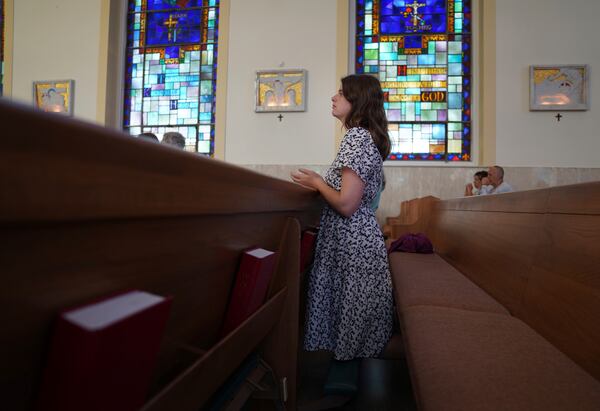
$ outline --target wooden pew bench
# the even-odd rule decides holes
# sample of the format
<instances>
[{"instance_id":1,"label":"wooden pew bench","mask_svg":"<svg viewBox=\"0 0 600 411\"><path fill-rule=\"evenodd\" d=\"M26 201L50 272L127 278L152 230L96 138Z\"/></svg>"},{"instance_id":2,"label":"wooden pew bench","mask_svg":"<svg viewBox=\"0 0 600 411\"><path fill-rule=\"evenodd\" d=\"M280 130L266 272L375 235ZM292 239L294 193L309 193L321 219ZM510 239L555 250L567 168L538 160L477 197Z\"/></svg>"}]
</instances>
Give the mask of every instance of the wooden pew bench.
<instances>
[{"instance_id":1,"label":"wooden pew bench","mask_svg":"<svg viewBox=\"0 0 600 411\"><path fill-rule=\"evenodd\" d=\"M491 196L440 201L436 203L426 232L434 246L435 254L390 253L390 260L397 308L416 400L421 410L600 410L600 183L581 184Z\"/></svg>"},{"instance_id":2,"label":"wooden pew bench","mask_svg":"<svg viewBox=\"0 0 600 411\"><path fill-rule=\"evenodd\" d=\"M138 289L174 298L153 379L153 384L143 410L199 410L251 352L257 352L272 367L281 386L286 381L288 409L295 409L299 290L299 245L301 229L318 221L321 203L316 194L299 186L201 156L62 117L0 102L0 122L3 128L0 151L0 267L3 276L0 291L1 356L0 389L3 410L30 410L35 402L54 321L60 311L121 290ZM279 252L266 303L228 336L221 337L220 332L241 253L252 245Z\"/></svg>"},{"instance_id":3,"label":"wooden pew bench","mask_svg":"<svg viewBox=\"0 0 600 411\"><path fill-rule=\"evenodd\" d=\"M401 202L401 210L399 215L395 217L390 217L386 218L386 223L383 228L384 235L388 240L400 237L402 234L423 232L428 226L429 220L431 214L432 206L440 199L431 196L423 197Z\"/></svg>"}]
</instances>

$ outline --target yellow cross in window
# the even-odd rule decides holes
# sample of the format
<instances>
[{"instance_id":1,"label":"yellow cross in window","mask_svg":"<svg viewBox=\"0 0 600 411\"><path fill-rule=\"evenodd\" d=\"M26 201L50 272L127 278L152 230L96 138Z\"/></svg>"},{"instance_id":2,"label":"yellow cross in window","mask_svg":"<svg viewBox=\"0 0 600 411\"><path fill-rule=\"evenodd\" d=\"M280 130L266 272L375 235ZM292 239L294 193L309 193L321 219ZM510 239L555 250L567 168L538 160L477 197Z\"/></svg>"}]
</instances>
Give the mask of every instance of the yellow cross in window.
<instances>
[{"instance_id":1,"label":"yellow cross in window","mask_svg":"<svg viewBox=\"0 0 600 411\"><path fill-rule=\"evenodd\" d=\"M176 36L177 34L176 27L178 23L178 19L173 19L173 15L170 15L168 20L163 23L168 29L168 41L170 42L173 37L173 42L176 42Z\"/></svg>"}]
</instances>

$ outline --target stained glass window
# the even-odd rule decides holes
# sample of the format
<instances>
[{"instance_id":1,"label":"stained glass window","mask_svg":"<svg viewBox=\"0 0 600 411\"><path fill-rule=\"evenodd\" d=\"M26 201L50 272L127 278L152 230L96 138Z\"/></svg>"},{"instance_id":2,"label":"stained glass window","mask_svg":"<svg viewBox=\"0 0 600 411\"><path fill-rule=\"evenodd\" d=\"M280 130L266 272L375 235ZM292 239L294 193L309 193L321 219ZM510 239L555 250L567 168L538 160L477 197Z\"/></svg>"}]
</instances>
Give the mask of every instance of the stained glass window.
<instances>
[{"instance_id":1,"label":"stained glass window","mask_svg":"<svg viewBox=\"0 0 600 411\"><path fill-rule=\"evenodd\" d=\"M186 150L212 155L214 151L214 133L219 0L129 0L124 116L124 127L132 136L145 132L152 132L161 137L166 131L179 131L186 139Z\"/></svg>"},{"instance_id":2,"label":"stained glass window","mask_svg":"<svg viewBox=\"0 0 600 411\"><path fill-rule=\"evenodd\" d=\"M470 0L356 0L356 72L378 75L384 92L392 149L389 160L465 161L471 160L471 67L472 21Z\"/></svg>"},{"instance_id":3,"label":"stained glass window","mask_svg":"<svg viewBox=\"0 0 600 411\"><path fill-rule=\"evenodd\" d=\"M0 0L0 96L4 95L3 94L4 70L4 22L5 18L4 13L4 0Z\"/></svg>"}]
</instances>

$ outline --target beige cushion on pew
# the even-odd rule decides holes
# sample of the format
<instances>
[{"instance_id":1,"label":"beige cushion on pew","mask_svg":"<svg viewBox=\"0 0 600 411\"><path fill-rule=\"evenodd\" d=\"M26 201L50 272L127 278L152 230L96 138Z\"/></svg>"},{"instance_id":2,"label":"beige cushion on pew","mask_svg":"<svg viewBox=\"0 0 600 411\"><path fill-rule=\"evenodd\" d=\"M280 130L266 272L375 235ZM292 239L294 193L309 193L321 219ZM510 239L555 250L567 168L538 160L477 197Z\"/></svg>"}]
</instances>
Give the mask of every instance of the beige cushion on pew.
<instances>
[{"instance_id":1,"label":"beige cushion on pew","mask_svg":"<svg viewBox=\"0 0 600 411\"><path fill-rule=\"evenodd\" d=\"M510 314L503 306L436 254L423 254L399 252L392 252L389 257L396 302L400 314L406 307L421 305L428 305L458 308L469 310L507 314Z\"/></svg>"},{"instance_id":2,"label":"beige cushion on pew","mask_svg":"<svg viewBox=\"0 0 600 411\"><path fill-rule=\"evenodd\" d=\"M423 410L525 410L529 411L568 410L600 410L600 382L596 380L524 323L514 317L490 313L435 307L408 307L404 313L404 322L407 354L417 400Z\"/></svg>"}]
</instances>

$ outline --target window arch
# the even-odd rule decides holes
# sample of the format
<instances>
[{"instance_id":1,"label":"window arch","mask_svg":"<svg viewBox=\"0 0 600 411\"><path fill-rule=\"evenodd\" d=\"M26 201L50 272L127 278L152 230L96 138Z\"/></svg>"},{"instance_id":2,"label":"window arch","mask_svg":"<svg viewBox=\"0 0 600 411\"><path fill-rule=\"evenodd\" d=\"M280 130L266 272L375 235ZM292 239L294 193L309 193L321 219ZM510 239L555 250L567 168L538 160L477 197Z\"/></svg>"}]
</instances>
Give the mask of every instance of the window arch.
<instances>
[{"instance_id":1,"label":"window arch","mask_svg":"<svg viewBox=\"0 0 600 411\"><path fill-rule=\"evenodd\" d=\"M471 55L472 35L471 0L356 0L356 19L355 72L360 73L372 73L379 76L384 92L392 149L388 160L460 161L471 161Z\"/></svg>"},{"instance_id":2,"label":"window arch","mask_svg":"<svg viewBox=\"0 0 600 411\"><path fill-rule=\"evenodd\" d=\"M219 0L129 0L128 11L125 92L123 126L132 136L145 132L153 132L159 136L169 131L179 131L186 139L186 150L209 155L214 155L214 138Z\"/></svg>"}]
</instances>

